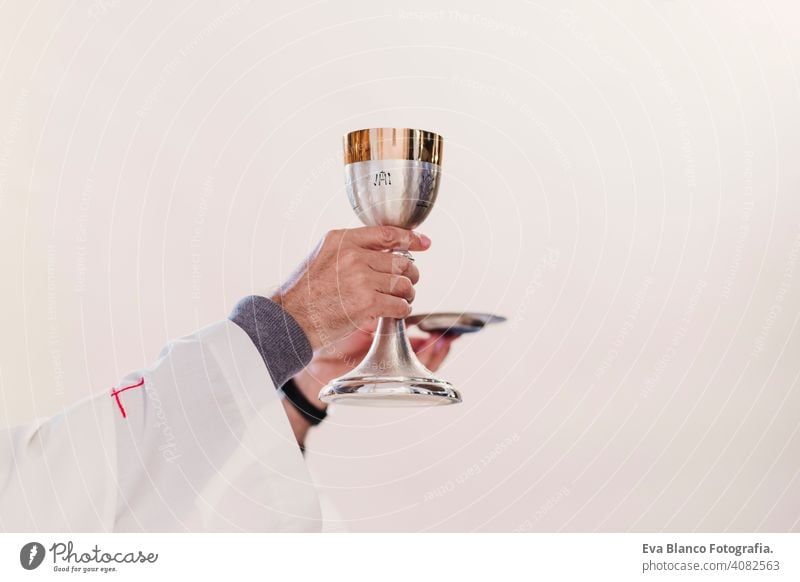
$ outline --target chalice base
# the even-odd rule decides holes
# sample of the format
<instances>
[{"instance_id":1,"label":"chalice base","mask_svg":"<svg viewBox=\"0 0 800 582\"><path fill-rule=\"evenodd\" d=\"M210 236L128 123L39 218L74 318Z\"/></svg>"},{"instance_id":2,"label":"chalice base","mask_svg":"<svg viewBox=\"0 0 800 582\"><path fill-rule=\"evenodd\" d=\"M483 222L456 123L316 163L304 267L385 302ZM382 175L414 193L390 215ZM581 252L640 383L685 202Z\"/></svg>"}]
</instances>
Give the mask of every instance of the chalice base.
<instances>
[{"instance_id":1,"label":"chalice base","mask_svg":"<svg viewBox=\"0 0 800 582\"><path fill-rule=\"evenodd\" d=\"M461 403L460 394L448 382L435 378L429 378L405 376L346 376L334 380L324 387L319 396L320 400L327 403L341 403L351 405L390 407L409 407Z\"/></svg>"}]
</instances>

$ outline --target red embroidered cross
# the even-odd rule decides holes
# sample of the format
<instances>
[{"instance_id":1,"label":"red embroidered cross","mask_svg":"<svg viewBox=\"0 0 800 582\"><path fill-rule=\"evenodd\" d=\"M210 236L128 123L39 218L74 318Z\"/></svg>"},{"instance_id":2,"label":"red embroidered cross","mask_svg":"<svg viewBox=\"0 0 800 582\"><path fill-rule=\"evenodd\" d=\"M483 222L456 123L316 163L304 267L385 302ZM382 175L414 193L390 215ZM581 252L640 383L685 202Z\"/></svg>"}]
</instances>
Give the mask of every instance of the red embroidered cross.
<instances>
[{"instance_id":1,"label":"red embroidered cross","mask_svg":"<svg viewBox=\"0 0 800 582\"><path fill-rule=\"evenodd\" d=\"M128 386L117 389L112 388L111 394L116 400L116 402L121 412L123 418L127 418L126 412L124 408L120 399L119 394L127 390L138 387L142 386L144 383L144 378L142 377L138 383Z\"/></svg>"}]
</instances>

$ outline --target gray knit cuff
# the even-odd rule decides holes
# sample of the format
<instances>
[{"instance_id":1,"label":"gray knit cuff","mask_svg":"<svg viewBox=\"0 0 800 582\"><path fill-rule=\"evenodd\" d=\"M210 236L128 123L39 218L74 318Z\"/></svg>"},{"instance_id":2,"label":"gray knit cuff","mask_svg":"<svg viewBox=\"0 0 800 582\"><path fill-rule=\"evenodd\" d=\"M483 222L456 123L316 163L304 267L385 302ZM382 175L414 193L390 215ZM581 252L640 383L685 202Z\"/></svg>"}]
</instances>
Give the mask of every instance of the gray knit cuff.
<instances>
[{"instance_id":1,"label":"gray knit cuff","mask_svg":"<svg viewBox=\"0 0 800 582\"><path fill-rule=\"evenodd\" d=\"M311 360L313 352L305 333L293 317L279 305L267 298L255 294L243 298L237 302L228 318L236 323L249 335L262 357L276 388L280 388L285 382L303 369Z\"/></svg>"}]
</instances>

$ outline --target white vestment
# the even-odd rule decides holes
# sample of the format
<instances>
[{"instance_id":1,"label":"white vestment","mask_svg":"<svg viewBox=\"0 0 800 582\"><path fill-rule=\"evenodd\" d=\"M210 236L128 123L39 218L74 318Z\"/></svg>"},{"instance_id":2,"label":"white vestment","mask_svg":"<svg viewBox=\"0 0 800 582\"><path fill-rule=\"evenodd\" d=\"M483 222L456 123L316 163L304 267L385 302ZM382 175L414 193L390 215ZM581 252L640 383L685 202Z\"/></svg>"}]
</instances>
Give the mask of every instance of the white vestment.
<instances>
[{"instance_id":1,"label":"white vestment","mask_svg":"<svg viewBox=\"0 0 800 582\"><path fill-rule=\"evenodd\" d=\"M195 333L167 343L153 366L129 373L118 383L116 396L107 390L77 403L59 416L0 432L0 458L5 469L0 472L0 530L18 532L121 531L320 531L322 526L318 496L264 361L247 333L229 319L208 325Z\"/></svg>"}]
</instances>

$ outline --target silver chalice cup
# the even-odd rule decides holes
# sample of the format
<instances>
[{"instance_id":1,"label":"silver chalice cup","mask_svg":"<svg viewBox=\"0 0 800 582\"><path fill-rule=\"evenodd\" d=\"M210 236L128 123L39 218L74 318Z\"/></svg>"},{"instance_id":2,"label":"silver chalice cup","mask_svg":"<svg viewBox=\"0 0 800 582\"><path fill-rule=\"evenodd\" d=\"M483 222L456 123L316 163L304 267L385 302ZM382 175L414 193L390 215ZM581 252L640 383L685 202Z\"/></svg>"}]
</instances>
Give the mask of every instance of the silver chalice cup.
<instances>
[{"instance_id":1,"label":"silver chalice cup","mask_svg":"<svg viewBox=\"0 0 800 582\"><path fill-rule=\"evenodd\" d=\"M388 225L413 230L424 221L432 209L438 192L441 168L443 139L439 134L419 129L395 128L372 128L350 132L344 138L346 189L351 206L365 225ZM363 361L349 373L330 382L320 391L319 398L322 402L382 406L411 406L456 403L461 401L459 393L446 381L438 378L417 359L408 339L404 319L380 318L373 342ZM396 249L395 253L412 258L407 251Z\"/></svg>"}]
</instances>

